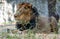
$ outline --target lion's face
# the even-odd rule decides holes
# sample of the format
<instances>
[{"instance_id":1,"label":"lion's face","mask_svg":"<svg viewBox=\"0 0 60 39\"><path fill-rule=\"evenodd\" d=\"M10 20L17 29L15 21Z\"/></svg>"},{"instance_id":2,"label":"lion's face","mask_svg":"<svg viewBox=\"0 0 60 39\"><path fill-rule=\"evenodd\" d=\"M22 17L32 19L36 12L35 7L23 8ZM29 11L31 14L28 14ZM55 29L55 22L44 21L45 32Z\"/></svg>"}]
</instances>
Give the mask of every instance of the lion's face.
<instances>
[{"instance_id":1,"label":"lion's face","mask_svg":"<svg viewBox=\"0 0 60 39\"><path fill-rule=\"evenodd\" d=\"M17 11L16 14L14 15L14 17L17 22L17 24L16 25L18 29L23 30L27 28L28 29L31 26L30 22L33 22L31 20L35 18L35 16L32 9L32 5L30 3L22 3L17 5ZM35 21L33 20L33 21Z\"/></svg>"},{"instance_id":2,"label":"lion's face","mask_svg":"<svg viewBox=\"0 0 60 39\"><path fill-rule=\"evenodd\" d=\"M32 19L33 13L32 9L32 5L28 3L21 3L23 4L18 4L17 9L18 7L16 14L14 16L17 21L24 22L25 23L26 21L26 23L30 21Z\"/></svg>"}]
</instances>

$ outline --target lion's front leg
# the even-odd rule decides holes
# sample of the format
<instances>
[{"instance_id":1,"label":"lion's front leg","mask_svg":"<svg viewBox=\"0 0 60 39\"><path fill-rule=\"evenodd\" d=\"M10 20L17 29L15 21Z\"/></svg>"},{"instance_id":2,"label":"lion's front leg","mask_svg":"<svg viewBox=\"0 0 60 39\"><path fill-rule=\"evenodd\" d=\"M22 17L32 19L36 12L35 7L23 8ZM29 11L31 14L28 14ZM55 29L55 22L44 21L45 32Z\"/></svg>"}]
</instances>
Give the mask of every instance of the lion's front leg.
<instances>
[{"instance_id":1,"label":"lion's front leg","mask_svg":"<svg viewBox=\"0 0 60 39\"><path fill-rule=\"evenodd\" d=\"M50 19L50 22L51 32L58 33L58 28L56 19L52 16Z\"/></svg>"}]
</instances>

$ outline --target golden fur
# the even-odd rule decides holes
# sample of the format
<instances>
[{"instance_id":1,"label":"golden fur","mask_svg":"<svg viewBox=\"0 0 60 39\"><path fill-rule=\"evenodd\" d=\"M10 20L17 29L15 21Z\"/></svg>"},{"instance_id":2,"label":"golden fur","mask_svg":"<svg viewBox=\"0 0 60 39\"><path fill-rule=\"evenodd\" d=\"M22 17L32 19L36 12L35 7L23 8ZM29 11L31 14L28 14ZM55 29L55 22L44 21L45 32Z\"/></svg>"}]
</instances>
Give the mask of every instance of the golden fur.
<instances>
[{"instance_id":1,"label":"golden fur","mask_svg":"<svg viewBox=\"0 0 60 39\"><path fill-rule=\"evenodd\" d=\"M18 13L14 15L18 17L15 17L15 19L20 21L20 20L27 23L32 19L33 19L35 15L33 15L32 6L31 4L27 3L21 3L23 4L18 4L17 6L18 10L17 8ZM20 12L19 10L20 8ZM18 14L18 15L17 16L17 14Z\"/></svg>"}]
</instances>

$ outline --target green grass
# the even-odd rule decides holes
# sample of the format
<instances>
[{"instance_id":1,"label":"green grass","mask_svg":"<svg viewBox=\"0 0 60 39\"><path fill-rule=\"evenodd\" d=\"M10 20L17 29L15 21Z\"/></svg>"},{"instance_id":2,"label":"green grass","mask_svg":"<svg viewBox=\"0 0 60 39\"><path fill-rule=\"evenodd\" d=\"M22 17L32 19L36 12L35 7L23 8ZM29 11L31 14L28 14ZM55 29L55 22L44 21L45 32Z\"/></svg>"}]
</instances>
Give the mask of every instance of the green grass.
<instances>
[{"instance_id":1,"label":"green grass","mask_svg":"<svg viewBox=\"0 0 60 39\"><path fill-rule=\"evenodd\" d=\"M22 34L16 33L12 33L12 36L11 33L3 32L2 32L0 36L2 36L2 38L1 39L5 38L8 39L24 39L22 38L27 39L32 39L30 38L35 39L35 34L33 34L33 33L29 31L27 34Z\"/></svg>"},{"instance_id":2,"label":"green grass","mask_svg":"<svg viewBox=\"0 0 60 39\"><path fill-rule=\"evenodd\" d=\"M11 35L12 30L10 33L6 32L2 32L0 35L1 36L0 39L44 39L46 37L50 39L51 38L56 39L58 37L53 34L52 35L52 36L49 36L49 34L45 34L33 33L34 32L30 30L29 29L27 33L12 33ZM52 37L53 35L55 37Z\"/></svg>"},{"instance_id":3,"label":"green grass","mask_svg":"<svg viewBox=\"0 0 60 39\"><path fill-rule=\"evenodd\" d=\"M2 33L0 33L0 35L1 36L0 39L5 39L6 38L6 39L44 39L46 37L50 39L50 38L57 39L57 36L52 37L53 36L53 33L52 36L49 36L49 34L47 34L46 36L42 34L41 35L38 35L39 33L38 34L34 33L32 30L28 30L28 32L27 33L17 33L16 31L15 33L12 33L12 31L11 32L2 32ZM60 22L59 22L59 25L58 25L60 29ZM12 34L11 33L12 33Z\"/></svg>"}]
</instances>

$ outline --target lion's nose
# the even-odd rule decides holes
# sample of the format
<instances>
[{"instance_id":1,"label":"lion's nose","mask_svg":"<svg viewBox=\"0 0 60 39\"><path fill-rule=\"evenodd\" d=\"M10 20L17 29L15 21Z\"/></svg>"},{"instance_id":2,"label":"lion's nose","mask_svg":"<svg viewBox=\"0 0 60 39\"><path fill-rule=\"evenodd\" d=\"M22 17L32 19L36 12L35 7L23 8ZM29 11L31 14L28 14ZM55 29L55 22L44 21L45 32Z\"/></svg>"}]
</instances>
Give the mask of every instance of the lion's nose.
<instances>
[{"instance_id":1,"label":"lion's nose","mask_svg":"<svg viewBox=\"0 0 60 39\"><path fill-rule=\"evenodd\" d=\"M17 16L18 15L14 15L15 19Z\"/></svg>"}]
</instances>

